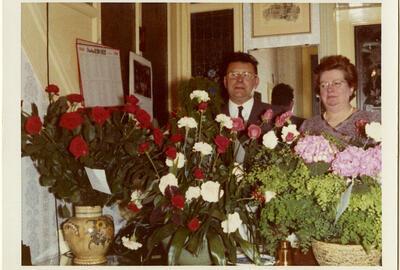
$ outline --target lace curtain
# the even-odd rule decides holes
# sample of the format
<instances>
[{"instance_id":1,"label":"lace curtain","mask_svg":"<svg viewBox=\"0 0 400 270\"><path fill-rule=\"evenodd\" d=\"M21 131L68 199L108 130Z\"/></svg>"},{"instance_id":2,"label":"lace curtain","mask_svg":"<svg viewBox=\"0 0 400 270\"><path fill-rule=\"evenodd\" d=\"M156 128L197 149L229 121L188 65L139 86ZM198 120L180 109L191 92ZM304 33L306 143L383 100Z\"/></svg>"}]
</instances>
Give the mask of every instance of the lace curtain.
<instances>
[{"instance_id":1,"label":"lace curtain","mask_svg":"<svg viewBox=\"0 0 400 270\"><path fill-rule=\"evenodd\" d=\"M34 264L52 257L58 255L58 243L55 201L54 196L47 191L47 188L40 186L38 173L35 168L32 161L29 157L24 157L21 162L22 200L22 242L30 247L32 264ZM31 112L31 103L33 102L37 105L40 116L43 117L48 104L47 97L42 88L24 51L22 49L21 62L21 98L23 101L23 111Z\"/></svg>"}]
</instances>

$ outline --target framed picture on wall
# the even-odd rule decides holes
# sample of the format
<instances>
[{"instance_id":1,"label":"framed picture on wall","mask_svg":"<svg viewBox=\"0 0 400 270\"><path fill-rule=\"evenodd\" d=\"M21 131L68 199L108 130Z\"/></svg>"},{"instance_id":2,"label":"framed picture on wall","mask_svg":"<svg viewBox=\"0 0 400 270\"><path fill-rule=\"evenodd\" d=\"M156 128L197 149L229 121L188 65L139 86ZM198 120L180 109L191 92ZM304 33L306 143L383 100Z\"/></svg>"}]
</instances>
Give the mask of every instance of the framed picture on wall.
<instances>
[{"instance_id":1,"label":"framed picture on wall","mask_svg":"<svg viewBox=\"0 0 400 270\"><path fill-rule=\"evenodd\" d=\"M357 104L359 108L368 111L381 111L381 24L375 24L373 25L365 25L355 26L354 30L355 36L356 66L357 67L358 79Z\"/></svg>"},{"instance_id":2,"label":"framed picture on wall","mask_svg":"<svg viewBox=\"0 0 400 270\"><path fill-rule=\"evenodd\" d=\"M261 3L254 3L252 6L252 36L255 37L279 35L283 35L303 33L311 33L311 19L310 4L300 3L275 3L271 4Z\"/></svg>"},{"instance_id":3,"label":"framed picture on wall","mask_svg":"<svg viewBox=\"0 0 400 270\"><path fill-rule=\"evenodd\" d=\"M151 62L143 57L132 52L130 52L129 67L130 70L129 75L129 91L130 95L135 95L139 100L139 105L144 109L153 117L153 103L152 80L152 67Z\"/></svg>"}]
</instances>

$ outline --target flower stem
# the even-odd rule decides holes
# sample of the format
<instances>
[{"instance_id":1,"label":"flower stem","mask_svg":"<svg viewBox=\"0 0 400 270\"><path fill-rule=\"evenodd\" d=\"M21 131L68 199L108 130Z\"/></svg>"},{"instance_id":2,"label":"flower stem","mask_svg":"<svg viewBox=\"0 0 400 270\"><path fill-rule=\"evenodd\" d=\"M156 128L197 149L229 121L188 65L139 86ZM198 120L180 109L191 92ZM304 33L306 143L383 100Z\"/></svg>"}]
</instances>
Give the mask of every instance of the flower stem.
<instances>
[{"instance_id":1,"label":"flower stem","mask_svg":"<svg viewBox=\"0 0 400 270\"><path fill-rule=\"evenodd\" d=\"M155 165L153 162L153 161L149 155L148 152L145 152L145 153L147 157L151 163L153 167L158 178L159 180L160 178L160 177Z\"/></svg>"},{"instance_id":2,"label":"flower stem","mask_svg":"<svg viewBox=\"0 0 400 270\"><path fill-rule=\"evenodd\" d=\"M203 113L201 110L200 112L200 120L198 132L197 141L200 141L201 140L201 136L202 120Z\"/></svg>"}]
</instances>

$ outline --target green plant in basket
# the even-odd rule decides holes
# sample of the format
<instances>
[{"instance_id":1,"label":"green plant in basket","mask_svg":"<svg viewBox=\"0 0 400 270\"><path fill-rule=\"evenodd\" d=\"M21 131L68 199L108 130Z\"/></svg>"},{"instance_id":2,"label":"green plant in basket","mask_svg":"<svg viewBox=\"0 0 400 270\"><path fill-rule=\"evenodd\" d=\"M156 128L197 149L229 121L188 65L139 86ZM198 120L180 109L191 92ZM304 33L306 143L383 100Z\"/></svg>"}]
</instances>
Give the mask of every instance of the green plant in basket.
<instances>
[{"instance_id":1,"label":"green plant in basket","mask_svg":"<svg viewBox=\"0 0 400 270\"><path fill-rule=\"evenodd\" d=\"M307 251L313 239L343 244L361 244L367 252L372 248L381 250L381 186L380 182L381 160L381 147L378 138L372 134L374 127L380 128L380 123L372 123L366 124L365 129L371 137L362 147L356 146L361 144L355 142L352 146L339 141L328 134L324 134L319 136L299 133L292 127L292 132L288 133L287 129L292 125L282 127L281 142L272 130L264 136L263 147L259 150L253 161L254 166L245 177L245 181L253 185L259 186L260 192L264 192L266 200L262 207L259 225L262 234L265 240L265 245L268 253L274 254L279 241L284 240L294 233L297 238L299 246L303 251Z\"/></svg>"},{"instance_id":2,"label":"green plant in basket","mask_svg":"<svg viewBox=\"0 0 400 270\"><path fill-rule=\"evenodd\" d=\"M247 206L251 191L247 183L242 181L242 167L235 163L232 142L238 134L233 127L231 118L223 114L219 114L215 118L207 111L211 100L207 91L195 89L189 94L181 111L171 117L169 124L158 139L159 145L154 143L155 137L149 137L149 145L142 153L142 158L148 165L137 169L137 174L147 175L141 181L137 180L135 185L129 186L130 198L122 203L129 212L128 226L134 225L131 231L120 237L122 244L138 256L144 256L147 261L156 247L164 243L168 255L168 264L176 265L183 250L197 256L202 249L206 249L212 263L221 265L236 264L236 254L239 247L255 263L260 262L256 246L252 242L254 235L252 224L256 221L254 215ZM240 227L244 227L247 233L239 233Z\"/></svg>"},{"instance_id":3,"label":"green plant in basket","mask_svg":"<svg viewBox=\"0 0 400 270\"><path fill-rule=\"evenodd\" d=\"M146 112L137 106L138 100L133 96L128 97L125 105L118 108L108 108L100 107L86 108L82 105L83 97L78 94L72 94L65 96L58 96L59 88L55 85L49 85L46 89L49 99L46 115L41 119L38 114L38 110L35 104L31 105L31 113L21 111L21 144L22 156L28 156L33 160L34 164L40 175L39 181L41 185L48 187L49 191L64 202L89 206L110 204L123 195L123 179L127 176L120 170L120 164L125 162L129 163L136 162L142 158L137 155L137 146L150 130L151 126L150 117ZM93 189L85 168L105 170L108 184L111 188L111 195ZM61 212L64 216L69 216L68 208L64 206Z\"/></svg>"}]
</instances>

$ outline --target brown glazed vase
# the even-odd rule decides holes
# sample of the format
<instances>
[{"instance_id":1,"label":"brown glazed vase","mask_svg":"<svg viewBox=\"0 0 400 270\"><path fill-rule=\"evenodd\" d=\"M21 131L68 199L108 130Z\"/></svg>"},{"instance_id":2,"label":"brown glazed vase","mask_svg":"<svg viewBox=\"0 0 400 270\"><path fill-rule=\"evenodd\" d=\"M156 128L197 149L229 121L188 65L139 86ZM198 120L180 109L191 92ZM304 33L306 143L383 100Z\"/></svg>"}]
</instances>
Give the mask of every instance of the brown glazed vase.
<instances>
[{"instance_id":1,"label":"brown glazed vase","mask_svg":"<svg viewBox=\"0 0 400 270\"><path fill-rule=\"evenodd\" d=\"M74 256L73 262L76 264L85 265L101 264L107 262L106 254L110 244L112 242L114 235L114 229L113 218L109 215L102 215L102 210L101 206L75 206L75 216L67 220L63 225L63 230L64 238L68 244Z\"/></svg>"}]
</instances>

